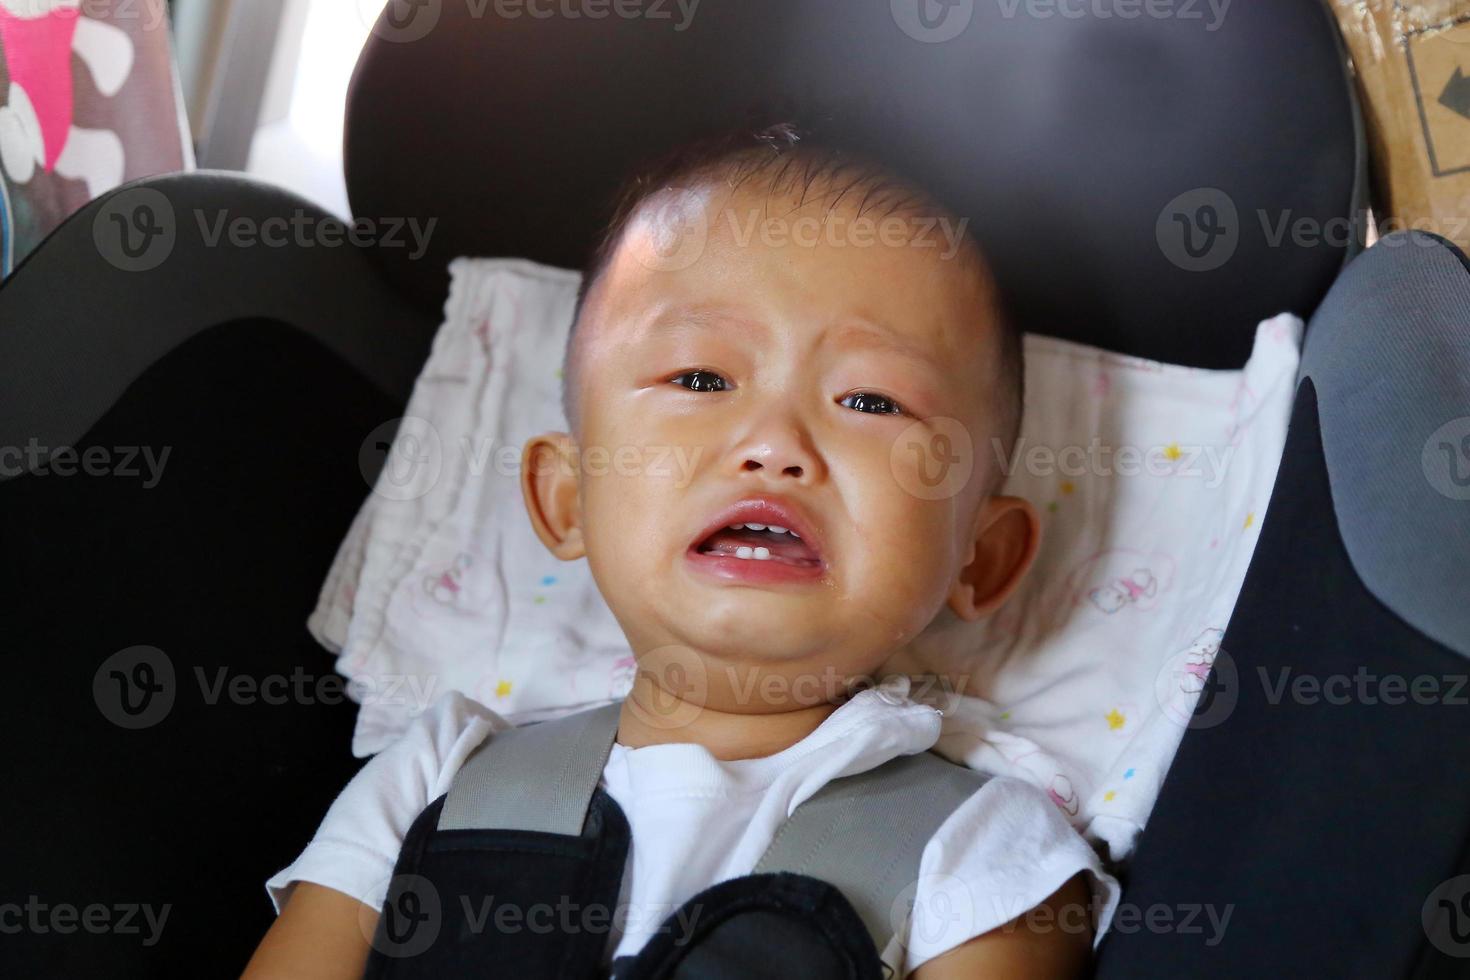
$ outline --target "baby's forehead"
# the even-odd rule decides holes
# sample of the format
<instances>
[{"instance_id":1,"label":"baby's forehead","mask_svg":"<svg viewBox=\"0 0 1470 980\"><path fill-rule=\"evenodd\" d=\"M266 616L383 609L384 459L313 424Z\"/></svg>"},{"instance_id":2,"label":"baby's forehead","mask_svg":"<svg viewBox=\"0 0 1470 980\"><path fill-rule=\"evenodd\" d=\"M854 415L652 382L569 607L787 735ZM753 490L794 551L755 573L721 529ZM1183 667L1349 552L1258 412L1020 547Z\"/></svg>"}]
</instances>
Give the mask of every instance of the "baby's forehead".
<instances>
[{"instance_id":1,"label":"baby's forehead","mask_svg":"<svg viewBox=\"0 0 1470 980\"><path fill-rule=\"evenodd\" d=\"M669 186L651 194L631 212L592 291L598 294L595 313L579 320L577 332L596 332L613 345L629 339L631 330L672 308L699 309L740 308L720 329L737 329L742 320L770 320L772 324L870 322L962 370L976 367L976 353L994 349L997 306L988 266L964 221L911 194L880 185L819 181L806 185L777 185L762 177L735 182L712 178Z\"/></svg>"},{"instance_id":2,"label":"baby's forehead","mask_svg":"<svg viewBox=\"0 0 1470 980\"><path fill-rule=\"evenodd\" d=\"M778 263L809 272L846 269L859 286L920 285L932 292L934 301L955 300L989 305L994 299L994 284L987 261L969 230L969 222L920 197L908 196L884 186L822 182L802 187L772 186L768 180L749 180L733 184L710 180L665 188L648 196L632 213L612 252L608 266L619 264L641 271L697 275L743 264Z\"/></svg>"}]
</instances>

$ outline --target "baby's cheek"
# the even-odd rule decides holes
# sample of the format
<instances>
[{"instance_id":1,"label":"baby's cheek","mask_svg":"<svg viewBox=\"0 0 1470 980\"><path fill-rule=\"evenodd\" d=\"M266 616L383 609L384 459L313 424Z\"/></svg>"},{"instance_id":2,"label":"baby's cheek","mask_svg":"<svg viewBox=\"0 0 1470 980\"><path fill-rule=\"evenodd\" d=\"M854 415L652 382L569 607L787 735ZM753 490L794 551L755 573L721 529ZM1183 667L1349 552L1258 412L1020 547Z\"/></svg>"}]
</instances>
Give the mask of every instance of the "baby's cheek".
<instances>
[{"instance_id":1,"label":"baby's cheek","mask_svg":"<svg viewBox=\"0 0 1470 980\"><path fill-rule=\"evenodd\" d=\"M947 505L901 499L896 506L868 511L872 516L864 521L860 537L860 589L864 594L864 604L885 626L889 635L911 637L923 629L946 599L953 579L953 533Z\"/></svg>"}]
</instances>

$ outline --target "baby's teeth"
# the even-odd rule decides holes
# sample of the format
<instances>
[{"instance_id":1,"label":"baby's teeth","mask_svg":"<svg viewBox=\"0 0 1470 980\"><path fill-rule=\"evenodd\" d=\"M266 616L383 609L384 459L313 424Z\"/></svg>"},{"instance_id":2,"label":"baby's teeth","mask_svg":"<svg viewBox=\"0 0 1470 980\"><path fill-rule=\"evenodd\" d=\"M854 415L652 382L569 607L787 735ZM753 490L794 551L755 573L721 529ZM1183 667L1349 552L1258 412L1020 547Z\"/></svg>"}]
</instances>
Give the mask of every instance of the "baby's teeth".
<instances>
[{"instance_id":1,"label":"baby's teeth","mask_svg":"<svg viewBox=\"0 0 1470 980\"><path fill-rule=\"evenodd\" d=\"M770 525L766 527L771 533L780 534L788 533L788 529L778 526Z\"/></svg>"},{"instance_id":2,"label":"baby's teeth","mask_svg":"<svg viewBox=\"0 0 1470 980\"><path fill-rule=\"evenodd\" d=\"M736 553L736 557L742 559L749 559L753 557L754 548L746 546L737 547Z\"/></svg>"},{"instance_id":3,"label":"baby's teeth","mask_svg":"<svg viewBox=\"0 0 1470 980\"><path fill-rule=\"evenodd\" d=\"M745 527L754 531L762 531L766 529L766 524L747 523Z\"/></svg>"},{"instance_id":4,"label":"baby's teeth","mask_svg":"<svg viewBox=\"0 0 1470 980\"><path fill-rule=\"evenodd\" d=\"M758 547L754 549L754 558L758 560L768 560L770 557L770 552L768 548L762 547Z\"/></svg>"}]
</instances>

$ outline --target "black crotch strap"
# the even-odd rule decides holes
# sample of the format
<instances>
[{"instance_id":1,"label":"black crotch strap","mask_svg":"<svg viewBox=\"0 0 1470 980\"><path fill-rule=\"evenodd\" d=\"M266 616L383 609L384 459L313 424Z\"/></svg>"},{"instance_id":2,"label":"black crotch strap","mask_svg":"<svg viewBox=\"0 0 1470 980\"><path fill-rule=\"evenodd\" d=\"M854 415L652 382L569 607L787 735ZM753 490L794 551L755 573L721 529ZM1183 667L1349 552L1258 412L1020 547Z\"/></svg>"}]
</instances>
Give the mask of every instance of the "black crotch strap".
<instances>
[{"instance_id":1,"label":"black crotch strap","mask_svg":"<svg viewBox=\"0 0 1470 980\"><path fill-rule=\"evenodd\" d=\"M367 978L427 978L493 976L586 980L605 975L603 962L629 849L630 829L618 805L597 786L617 730L620 706L616 704L570 717L495 734L466 760L449 791L421 814L406 836L373 940Z\"/></svg>"}]
</instances>

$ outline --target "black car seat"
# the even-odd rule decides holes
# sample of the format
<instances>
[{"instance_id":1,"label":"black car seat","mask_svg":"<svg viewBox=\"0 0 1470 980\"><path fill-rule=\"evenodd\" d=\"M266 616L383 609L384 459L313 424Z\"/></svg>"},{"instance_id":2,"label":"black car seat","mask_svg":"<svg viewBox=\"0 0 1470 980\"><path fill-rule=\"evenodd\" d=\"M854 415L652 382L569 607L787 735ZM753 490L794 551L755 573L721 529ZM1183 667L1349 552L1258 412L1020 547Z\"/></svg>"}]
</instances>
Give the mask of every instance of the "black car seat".
<instances>
[{"instance_id":1,"label":"black car seat","mask_svg":"<svg viewBox=\"0 0 1470 980\"><path fill-rule=\"evenodd\" d=\"M148 948L131 936L26 932L5 938L7 959L36 971L155 977L238 967L271 920L261 883L296 853L350 770L351 706L298 697L281 706L204 697L220 668L252 678L331 669L301 625L424 355L456 255L510 255L580 267L626 167L670 144L731 125L793 119L895 164L969 216L1027 328L1140 356L1208 368L1239 368L1260 320L1286 310L1310 319L1304 365L1281 473L1220 660L1124 882L1137 922L1104 941L1100 977L1452 974L1470 948L1453 879L1470 869L1470 713L1449 699L1397 706L1272 697L1278 672L1454 677L1470 654L1465 582L1470 510L1459 493L1458 418L1470 414L1470 283L1459 251L1430 235L1394 235L1362 254L1365 164L1360 120L1335 24L1319 0L1149 6L1170 16L1109 17L1099 6L810 0L703 0L686 22L678 4L646 3L637 17L500 15L497 5L393 0L362 55L347 106L347 173L354 213L371 219L439 219L425 258L392 249L242 248L205 239L197 213L325 217L304 203L240 178L203 174L149 181L95 202L56 232L0 290L0 447L172 446L167 475L150 491L120 480L39 475L40 459L0 486L0 532L16 685L0 726L18 766L1 808L0 902L171 902L169 928ZM174 674L172 709L149 728L121 728L99 675L157 679L161 653ZM116 212L173 233L120 253L107 231ZM1232 915L1219 942L1181 921L1204 903Z\"/></svg>"}]
</instances>

